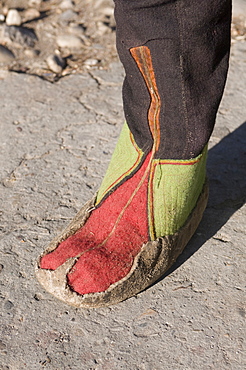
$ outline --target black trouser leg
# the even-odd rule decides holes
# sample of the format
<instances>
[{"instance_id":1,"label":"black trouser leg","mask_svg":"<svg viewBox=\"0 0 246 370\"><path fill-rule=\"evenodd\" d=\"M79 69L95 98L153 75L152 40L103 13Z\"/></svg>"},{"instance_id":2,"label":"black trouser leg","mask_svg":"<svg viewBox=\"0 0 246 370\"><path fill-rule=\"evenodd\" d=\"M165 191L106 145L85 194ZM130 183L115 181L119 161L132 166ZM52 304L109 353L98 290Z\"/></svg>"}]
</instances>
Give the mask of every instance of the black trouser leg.
<instances>
[{"instance_id":1,"label":"black trouser leg","mask_svg":"<svg viewBox=\"0 0 246 370\"><path fill-rule=\"evenodd\" d=\"M149 90L137 64L129 49L141 46L147 46L150 52L157 87L161 103L159 118L160 134L160 145L154 157L158 158L187 159L195 157L199 154L209 139L214 126L217 111L223 93L228 67L230 43L231 0L115 0L115 14L117 29L117 47L120 58L124 66L126 75L123 87L123 101L126 120L134 136L137 143L144 151L148 151L152 146L153 139L150 131L148 113L151 99Z\"/></svg>"}]
</instances>

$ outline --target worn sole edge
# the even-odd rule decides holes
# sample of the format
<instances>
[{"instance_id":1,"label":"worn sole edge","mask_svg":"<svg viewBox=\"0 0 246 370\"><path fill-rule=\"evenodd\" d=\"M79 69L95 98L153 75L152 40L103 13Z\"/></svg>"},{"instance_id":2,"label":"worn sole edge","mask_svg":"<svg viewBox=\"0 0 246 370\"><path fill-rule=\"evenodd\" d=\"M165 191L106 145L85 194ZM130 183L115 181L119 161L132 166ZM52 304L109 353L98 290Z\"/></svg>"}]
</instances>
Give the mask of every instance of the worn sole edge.
<instances>
[{"instance_id":1,"label":"worn sole edge","mask_svg":"<svg viewBox=\"0 0 246 370\"><path fill-rule=\"evenodd\" d=\"M206 180L201 194L194 208L184 226L175 234L162 237L144 244L135 259L132 267L130 271L124 278L110 286L106 291L97 293L92 293L81 295L72 290L68 285L66 275L77 261L76 257L68 259L65 263L53 271L39 268L40 258L46 254L57 248L60 243L74 233L83 226L90 214L90 208L95 204L95 197L85 204L61 235L53 240L39 258L35 267L36 276L40 283L46 290L57 298L70 305L77 307L93 308L113 305L133 296L147 288L163 276L182 252L197 228L202 218L203 213L206 207L208 198L208 181Z\"/></svg>"}]
</instances>

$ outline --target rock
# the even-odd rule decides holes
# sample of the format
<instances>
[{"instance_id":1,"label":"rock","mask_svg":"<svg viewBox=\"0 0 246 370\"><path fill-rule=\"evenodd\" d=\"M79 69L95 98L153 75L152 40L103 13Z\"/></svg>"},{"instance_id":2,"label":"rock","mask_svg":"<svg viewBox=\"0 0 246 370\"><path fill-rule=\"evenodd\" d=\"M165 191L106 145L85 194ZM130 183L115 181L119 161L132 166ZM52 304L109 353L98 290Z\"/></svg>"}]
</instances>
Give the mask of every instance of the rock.
<instances>
[{"instance_id":1,"label":"rock","mask_svg":"<svg viewBox=\"0 0 246 370\"><path fill-rule=\"evenodd\" d=\"M8 12L6 19L6 24L9 26L20 26L22 22L21 19L21 17L19 13L16 9L10 9Z\"/></svg>"},{"instance_id":2,"label":"rock","mask_svg":"<svg viewBox=\"0 0 246 370\"><path fill-rule=\"evenodd\" d=\"M5 17L6 17L9 10L10 9L6 6L3 6L2 8L2 12Z\"/></svg>"},{"instance_id":3,"label":"rock","mask_svg":"<svg viewBox=\"0 0 246 370\"><path fill-rule=\"evenodd\" d=\"M37 301L39 301L43 299L43 297L41 293L37 293L34 295L34 299Z\"/></svg>"},{"instance_id":4,"label":"rock","mask_svg":"<svg viewBox=\"0 0 246 370\"><path fill-rule=\"evenodd\" d=\"M64 23L62 22L67 23L68 23L72 21L76 20L77 16L77 13L70 9L67 10L61 14L59 18L59 22Z\"/></svg>"},{"instance_id":5,"label":"rock","mask_svg":"<svg viewBox=\"0 0 246 370\"><path fill-rule=\"evenodd\" d=\"M40 13L37 9L33 8L30 8L26 10L24 14L23 22L25 22L33 20L40 17Z\"/></svg>"},{"instance_id":6,"label":"rock","mask_svg":"<svg viewBox=\"0 0 246 370\"><path fill-rule=\"evenodd\" d=\"M17 43L24 46L33 47L35 46L35 42L37 41L37 37L34 30L30 28L24 27L10 26L6 26L4 30L4 37L5 37L9 39L13 42Z\"/></svg>"},{"instance_id":7,"label":"rock","mask_svg":"<svg viewBox=\"0 0 246 370\"><path fill-rule=\"evenodd\" d=\"M73 8L74 4L73 1L69 0L63 0L59 6L60 9L69 9Z\"/></svg>"},{"instance_id":8,"label":"rock","mask_svg":"<svg viewBox=\"0 0 246 370\"><path fill-rule=\"evenodd\" d=\"M83 44L82 40L78 37L74 35L61 35L57 37L57 45L62 48L67 48L74 49L79 48L83 46Z\"/></svg>"},{"instance_id":9,"label":"rock","mask_svg":"<svg viewBox=\"0 0 246 370\"><path fill-rule=\"evenodd\" d=\"M77 36L84 36L84 28L81 26L75 23L70 23L68 29L69 32Z\"/></svg>"},{"instance_id":10,"label":"rock","mask_svg":"<svg viewBox=\"0 0 246 370\"><path fill-rule=\"evenodd\" d=\"M0 349L1 351L5 349L6 348L6 344L0 340Z\"/></svg>"},{"instance_id":11,"label":"rock","mask_svg":"<svg viewBox=\"0 0 246 370\"><path fill-rule=\"evenodd\" d=\"M66 63L65 61L60 55L56 54L54 55L50 55L46 60L48 66L50 70L58 74L62 72L62 71L66 65Z\"/></svg>"},{"instance_id":12,"label":"rock","mask_svg":"<svg viewBox=\"0 0 246 370\"><path fill-rule=\"evenodd\" d=\"M41 4L42 0L29 0L28 2L28 6L33 7L38 7L39 8Z\"/></svg>"},{"instance_id":13,"label":"rock","mask_svg":"<svg viewBox=\"0 0 246 370\"><path fill-rule=\"evenodd\" d=\"M82 40L83 44L87 46L91 46L91 43L89 39L85 34L85 30L83 26L76 24L78 23L72 22L72 23L71 22L67 28L67 29L69 33L78 36Z\"/></svg>"},{"instance_id":14,"label":"rock","mask_svg":"<svg viewBox=\"0 0 246 370\"><path fill-rule=\"evenodd\" d=\"M12 61L15 57L13 53L8 49L5 46L1 45L0 46L0 63L7 63Z\"/></svg>"},{"instance_id":15,"label":"rock","mask_svg":"<svg viewBox=\"0 0 246 370\"><path fill-rule=\"evenodd\" d=\"M84 65L88 67L94 66L97 65L98 61L97 59L87 59L86 61L85 59Z\"/></svg>"},{"instance_id":16,"label":"rock","mask_svg":"<svg viewBox=\"0 0 246 370\"><path fill-rule=\"evenodd\" d=\"M14 304L9 300L5 302L4 307L6 310L11 310L14 306Z\"/></svg>"},{"instance_id":17,"label":"rock","mask_svg":"<svg viewBox=\"0 0 246 370\"><path fill-rule=\"evenodd\" d=\"M25 49L24 52L25 55L30 58L34 58L38 56L40 54L40 50L30 49Z\"/></svg>"},{"instance_id":18,"label":"rock","mask_svg":"<svg viewBox=\"0 0 246 370\"><path fill-rule=\"evenodd\" d=\"M108 17L109 17L113 16L114 12L114 8L112 7L104 7L101 9L101 13Z\"/></svg>"},{"instance_id":19,"label":"rock","mask_svg":"<svg viewBox=\"0 0 246 370\"><path fill-rule=\"evenodd\" d=\"M109 27L107 25L100 21L98 21L97 24L97 34L98 36L102 36L110 31Z\"/></svg>"}]
</instances>

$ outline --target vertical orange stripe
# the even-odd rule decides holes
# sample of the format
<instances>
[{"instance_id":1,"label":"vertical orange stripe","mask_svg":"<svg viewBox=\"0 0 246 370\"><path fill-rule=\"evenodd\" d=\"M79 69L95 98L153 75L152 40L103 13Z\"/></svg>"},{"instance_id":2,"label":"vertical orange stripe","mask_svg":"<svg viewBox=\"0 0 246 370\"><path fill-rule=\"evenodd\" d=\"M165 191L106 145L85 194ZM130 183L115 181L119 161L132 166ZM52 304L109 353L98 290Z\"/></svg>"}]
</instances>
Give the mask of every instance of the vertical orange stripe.
<instances>
[{"instance_id":1,"label":"vertical orange stripe","mask_svg":"<svg viewBox=\"0 0 246 370\"><path fill-rule=\"evenodd\" d=\"M155 153L158 149L160 144L160 124L159 119L161 102L156 82L155 75L153 67L152 60L149 48L146 46L138 46L140 47L131 48L130 52L134 59L139 69L142 74L147 86L151 98L151 102L148 113L148 121L151 133L153 137L154 143L154 149Z\"/></svg>"}]
</instances>

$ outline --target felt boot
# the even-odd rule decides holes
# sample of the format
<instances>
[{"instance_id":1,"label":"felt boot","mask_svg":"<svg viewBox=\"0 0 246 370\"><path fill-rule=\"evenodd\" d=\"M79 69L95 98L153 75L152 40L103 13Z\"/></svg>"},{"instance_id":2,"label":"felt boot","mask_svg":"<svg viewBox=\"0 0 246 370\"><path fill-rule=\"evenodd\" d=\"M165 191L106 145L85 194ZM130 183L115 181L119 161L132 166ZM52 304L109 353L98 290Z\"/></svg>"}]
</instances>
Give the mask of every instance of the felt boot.
<instances>
[{"instance_id":1,"label":"felt boot","mask_svg":"<svg viewBox=\"0 0 246 370\"><path fill-rule=\"evenodd\" d=\"M183 250L194 233L202 217L208 199L208 188L206 177L207 142L214 124L215 116L223 91L228 64L228 55L229 45L221 35L221 30L227 30L226 38L228 42L228 23L230 26L230 9L228 0L224 2L219 16L216 8L216 16L221 22L216 42L207 40L205 35L206 23L202 28L200 39L195 32L197 28L197 19L196 8L189 14L189 5L194 4L192 0L187 0L186 17L195 45L199 45L205 40L213 43L213 47L200 74L194 68L195 64L194 59L205 55L208 51L207 47L196 53L185 47L181 30L183 22L181 7L182 1L152 1L152 5L144 6L140 1L116 0L116 20L119 25L117 39L118 51L126 71L126 76L123 88L124 109L127 122L124 126L107 172L100 188L95 197L84 206L64 232L51 243L39 259L36 268L37 278L48 291L67 303L79 307L97 307L115 304L136 294L151 285L165 273ZM144 19L155 20L153 24L144 31ZM161 22L166 19L168 10L169 27L160 28ZM128 27L124 31L122 20L128 16ZM199 2L201 19L204 13L203 5ZM224 44L224 52L218 51L217 47ZM207 99L207 92L211 92L210 100ZM126 5L131 9L130 13L126 11ZM168 36L172 37L172 48ZM144 18L139 22L139 14ZM190 80L187 74L189 70L191 74ZM202 86L196 87L198 80ZM213 83L217 83L215 92ZM214 60L215 53L218 58Z\"/></svg>"},{"instance_id":2,"label":"felt boot","mask_svg":"<svg viewBox=\"0 0 246 370\"><path fill-rule=\"evenodd\" d=\"M65 231L52 242L38 261L36 273L40 282L48 291L67 303L79 307L98 307L114 304L133 296L153 283L163 275L173 263L182 251L195 231L200 221L207 202L208 194L208 186L205 178L206 148L197 158L190 160L163 160L153 159L151 153L145 157L139 158L139 149L134 142L129 130L125 124L110 166L97 196L85 205ZM128 146L124 146L124 150L131 148L134 155L131 168L124 169L125 162L118 155L122 142L128 141ZM134 169L140 159L140 164ZM117 163L117 171L114 170Z\"/></svg>"}]
</instances>

